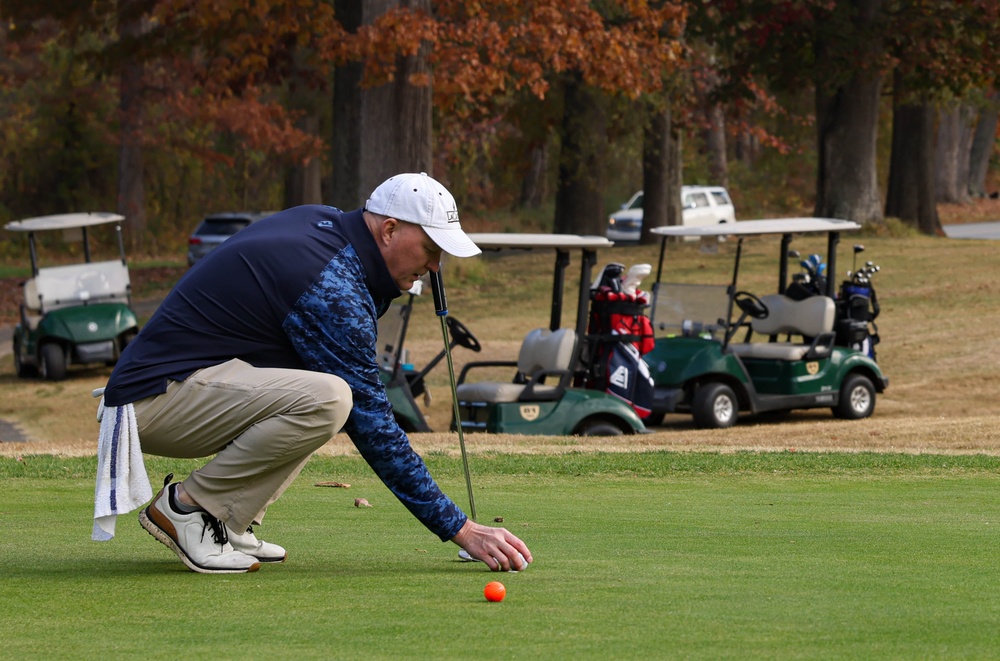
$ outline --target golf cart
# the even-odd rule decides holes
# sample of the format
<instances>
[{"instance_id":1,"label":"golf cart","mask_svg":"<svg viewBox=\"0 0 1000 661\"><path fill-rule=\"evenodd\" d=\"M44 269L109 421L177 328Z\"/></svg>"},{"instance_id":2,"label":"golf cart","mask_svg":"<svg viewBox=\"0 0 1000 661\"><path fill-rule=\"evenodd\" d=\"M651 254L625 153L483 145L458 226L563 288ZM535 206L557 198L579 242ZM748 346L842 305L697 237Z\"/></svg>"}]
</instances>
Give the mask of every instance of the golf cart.
<instances>
[{"instance_id":1,"label":"golf cart","mask_svg":"<svg viewBox=\"0 0 1000 661\"><path fill-rule=\"evenodd\" d=\"M825 294L797 300L787 295L789 246L795 234L826 234L828 274L836 273L836 251L842 232L861 228L851 221L817 218L742 221L731 225L695 227L672 226L652 229L662 240L651 314L654 329L668 333L656 338L654 350L644 356L655 384L652 422L661 420L664 413L690 413L699 428L723 428L735 424L740 411L761 412L830 407L836 417L858 420L872 415L877 393L883 392L889 383L874 359L850 346L838 346L836 293L834 278L827 278ZM664 254L670 237L716 237L724 235L738 236L732 277L728 285L673 284L662 281ZM738 275L745 236L781 235L777 293L759 296L738 289Z\"/></svg>"},{"instance_id":2,"label":"golf cart","mask_svg":"<svg viewBox=\"0 0 1000 661\"><path fill-rule=\"evenodd\" d=\"M422 293L423 282L418 280L411 289L403 303L392 303L378 323L378 342L380 378L386 389L387 396L392 406L394 417L402 429L408 433L432 431L416 401L417 397L423 396L425 404L429 404L429 392L426 388L425 377L447 354L443 349L419 371L409 361L409 352L404 346L415 297ZM455 318L450 316L445 319L450 337L449 350L459 346L475 352L481 351L480 343L466 326Z\"/></svg>"},{"instance_id":3,"label":"golf cart","mask_svg":"<svg viewBox=\"0 0 1000 661\"><path fill-rule=\"evenodd\" d=\"M581 387L587 371L583 358L586 351L591 272L596 262L596 249L613 246L605 237L552 234L498 234L472 234L471 238L484 251L555 250L555 258L550 321L548 326L530 331L524 339L517 360L472 362L465 365L458 376L456 390L462 430L537 435L618 435L645 432L643 423L628 403L605 392ZM562 317L566 270L574 251L581 253L581 269L575 328L562 328ZM498 367L511 377L505 381L488 380L474 381L469 378L475 373L483 373L487 367L494 373Z\"/></svg>"},{"instance_id":4,"label":"golf cart","mask_svg":"<svg viewBox=\"0 0 1000 661\"><path fill-rule=\"evenodd\" d=\"M19 377L39 375L44 379L55 381L65 379L69 364L115 363L126 345L139 331L136 316L130 307L130 282L121 230L122 215L108 213L72 213L31 218L7 223L5 230L27 233L31 264L31 277L23 283L23 300L20 306L20 320L14 331L13 348L16 372ZM60 231L66 241L82 240L84 262L42 268L38 267L36 232ZM120 259L92 262L89 228L114 222Z\"/></svg>"}]
</instances>

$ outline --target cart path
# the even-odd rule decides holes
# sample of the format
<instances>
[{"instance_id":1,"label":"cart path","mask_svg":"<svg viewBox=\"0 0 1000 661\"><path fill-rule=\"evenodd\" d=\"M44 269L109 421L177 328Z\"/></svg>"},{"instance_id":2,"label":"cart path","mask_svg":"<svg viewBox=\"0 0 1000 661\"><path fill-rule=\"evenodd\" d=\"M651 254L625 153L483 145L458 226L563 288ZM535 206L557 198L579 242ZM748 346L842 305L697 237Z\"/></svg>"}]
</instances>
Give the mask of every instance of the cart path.
<instances>
[{"instance_id":1,"label":"cart path","mask_svg":"<svg viewBox=\"0 0 1000 661\"><path fill-rule=\"evenodd\" d=\"M0 419L0 443L23 443L29 440L18 425L2 419Z\"/></svg>"},{"instance_id":2,"label":"cart path","mask_svg":"<svg viewBox=\"0 0 1000 661\"><path fill-rule=\"evenodd\" d=\"M987 222L945 225L943 229L948 238L961 239L983 239L1000 240L1000 221L994 222Z\"/></svg>"}]
</instances>

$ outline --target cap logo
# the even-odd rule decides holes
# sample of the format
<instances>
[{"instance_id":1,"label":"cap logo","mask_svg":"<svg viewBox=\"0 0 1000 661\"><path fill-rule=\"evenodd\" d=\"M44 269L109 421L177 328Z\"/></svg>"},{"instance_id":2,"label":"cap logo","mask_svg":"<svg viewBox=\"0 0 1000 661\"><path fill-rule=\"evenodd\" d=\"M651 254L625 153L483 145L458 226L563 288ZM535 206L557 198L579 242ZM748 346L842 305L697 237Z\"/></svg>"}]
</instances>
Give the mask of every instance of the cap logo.
<instances>
[{"instance_id":1,"label":"cap logo","mask_svg":"<svg viewBox=\"0 0 1000 661\"><path fill-rule=\"evenodd\" d=\"M450 223L455 223L459 222L459 214L456 208L455 210L450 210L446 212L447 222Z\"/></svg>"}]
</instances>

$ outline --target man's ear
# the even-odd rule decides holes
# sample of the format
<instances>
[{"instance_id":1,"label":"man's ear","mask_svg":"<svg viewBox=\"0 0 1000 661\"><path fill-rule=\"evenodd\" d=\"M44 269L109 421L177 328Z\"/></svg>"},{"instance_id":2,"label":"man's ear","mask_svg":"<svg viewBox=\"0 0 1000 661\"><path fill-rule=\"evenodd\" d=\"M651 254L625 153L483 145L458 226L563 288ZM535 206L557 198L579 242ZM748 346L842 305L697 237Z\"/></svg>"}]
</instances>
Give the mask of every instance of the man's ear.
<instances>
[{"instance_id":1,"label":"man's ear","mask_svg":"<svg viewBox=\"0 0 1000 661\"><path fill-rule=\"evenodd\" d=\"M399 221L390 217L386 217L379 226L379 237L383 245L388 245L393 237L399 229Z\"/></svg>"}]
</instances>

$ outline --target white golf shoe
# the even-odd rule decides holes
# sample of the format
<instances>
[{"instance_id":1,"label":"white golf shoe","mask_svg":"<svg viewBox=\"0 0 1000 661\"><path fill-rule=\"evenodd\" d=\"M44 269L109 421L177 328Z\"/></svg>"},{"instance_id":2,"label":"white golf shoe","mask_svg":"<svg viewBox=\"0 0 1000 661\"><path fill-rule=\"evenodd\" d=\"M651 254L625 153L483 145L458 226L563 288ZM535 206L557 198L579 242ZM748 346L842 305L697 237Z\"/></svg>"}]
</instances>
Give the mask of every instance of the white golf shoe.
<instances>
[{"instance_id":1,"label":"white golf shoe","mask_svg":"<svg viewBox=\"0 0 1000 661\"><path fill-rule=\"evenodd\" d=\"M261 562L284 562L287 557L286 549L278 545L260 540L255 536L252 527L248 527L244 533L237 533L226 524L229 541L235 550L255 558Z\"/></svg>"},{"instance_id":2,"label":"white golf shoe","mask_svg":"<svg viewBox=\"0 0 1000 661\"><path fill-rule=\"evenodd\" d=\"M242 573L258 571L260 564L257 558L234 549L230 543L225 525L205 510L188 513L179 512L175 507L177 484L166 484L146 508L140 511L139 522L152 536L175 552L188 568L198 573Z\"/></svg>"}]
</instances>

